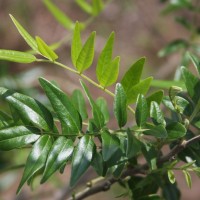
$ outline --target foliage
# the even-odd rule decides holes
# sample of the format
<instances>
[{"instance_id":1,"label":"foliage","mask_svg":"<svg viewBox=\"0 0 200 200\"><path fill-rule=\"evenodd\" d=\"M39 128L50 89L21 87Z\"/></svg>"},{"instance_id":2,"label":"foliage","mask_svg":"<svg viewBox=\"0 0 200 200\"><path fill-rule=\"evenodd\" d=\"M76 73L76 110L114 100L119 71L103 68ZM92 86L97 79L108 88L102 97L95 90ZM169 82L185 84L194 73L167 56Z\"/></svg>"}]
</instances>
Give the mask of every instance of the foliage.
<instances>
[{"instance_id":1,"label":"foliage","mask_svg":"<svg viewBox=\"0 0 200 200\"><path fill-rule=\"evenodd\" d=\"M74 187L78 182L80 178L91 166L101 178L102 183L97 187L91 183L86 186L88 190L73 195L72 199L82 199L98 192L108 190L112 184L117 183L126 191L120 196L126 195L131 199L145 200L174 199L180 199L180 193L176 184L175 170L182 171L188 187L192 187L191 172L195 172L199 176L200 168L200 158L198 154L200 146L199 139L200 120L199 115L200 107L199 76L200 69L199 60L196 54L190 53L189 58L194 65L198 73L196 77L186 66L180 68L182 81L185 85L184 89L173 85L169 88L168 95L164 96L162 90L154 91L149 95L152 77L141 79L142 72L146 61L144 57L140 58L131 65L120 81L117 82L119 73L120 57L112 58L114 42L114 31L109 37L99 56L96 68L97 83L83 73L93 64L96 32L92 32L83 45L81 39L81 29L83 25L78 22L74 23L66 16L49 0L44 0L45 4L59 22L66 28L73 29L73 36L71 46L71 58L74 68L69 67L57 61L59 56L54 51L44 40L37 36L33 38L12 15L11 17L17 29L26 42L32 49L35 54L10 50L0 50L0 60L22 63L45 62L61 67L81 77L80 83L83 90L77 90L70 96L54 83L42 77L39 78L39 82L51 104L51 110L37 100L31 97L0 86L0 98L10 106L10 113L0 112L0 151L7 151L30 146L31 150L26 162L23 175L17 191L18 194L25 183L31 185L35 178L41 174L41 184L45 183L56 171L63 172L67 164L71 166L70 186ZM109 118L113 113L109 113L106 100L102 98L94 99L87 86L86 81L113 97L113 112L117 122L116 128L111 130L108 126ZM83 1L77 0L78 5L90 15L95 16L103 9L103 2L99 0L94 1L90 4ZM164 55L173 52L172 44L178 49L185 46L179 41L171 44L159 54ZM88 117L84 93L90 103L92 116ZM163 155L163 146L168 146L170 151ZM108 86L115 85L115 92L110 91ZM141 155L146 161L145 165L140 163ZM156 194L158 190L162 190L161 195ZM177 164L181 161L185 162L181 166ZM189 8L189 3L183 4Z\"/></svg>"}]
</instances>

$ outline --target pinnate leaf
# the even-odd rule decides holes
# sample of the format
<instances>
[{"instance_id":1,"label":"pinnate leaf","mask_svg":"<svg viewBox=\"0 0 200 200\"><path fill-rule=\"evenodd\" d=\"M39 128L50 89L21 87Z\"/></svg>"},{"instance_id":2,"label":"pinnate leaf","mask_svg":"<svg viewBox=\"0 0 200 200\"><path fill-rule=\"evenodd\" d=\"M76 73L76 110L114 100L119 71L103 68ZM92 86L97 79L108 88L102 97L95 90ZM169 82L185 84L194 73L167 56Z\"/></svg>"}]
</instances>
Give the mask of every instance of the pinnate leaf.
<instances>
[{"instance_id":1,"label":"pinnate leaf","mask_svg":"<svg viewBox=\"0 0 200 200\"><path fill-rule=\"evenodd\" d=\"M48 154L51 148L53 142L51 137L47 135L44 135L39 138L39 139L34 145L27 159L27 160L22 178L20 182L19 186L17 190L17 193L19 193L21 189L25 182L29 180L38 172L44 168Z\"/></svg>"},{"instance_id":2,"label":"pinnate leaf","mask_svg":"<svg viewBox=\"0 0 200 200\"><path fill-rule=\"evenodd\" d=\"M120 128L124 126L126 124L127 120L127 104L126 95L124 90L121 84L117 82L115 90L114 105L114 114L117 120L118 124Z\"/></svg>"},{"instance_id":3,"label":"pinnate leaf","mask_svg":"<svg viewBox=\"0 0 200 200\"><path fill-rule=\"evenodd\" d=\"M22 126L15 126L3 129L0 130L0 150L11 150L13 149L22 147L26 145L34 142L40 137L38 129L26 127L21 125Z\"/></svg>"},{"instance_id":4,"label":"pinnate leaf","mask_svg":"<svg viewBox=\"0 0 200 200\"><path fill-rule=\"evenodd\" d=\"M39 81L47 96L50 101L52 106L56 113L61 123L63 134L77 134L81 131L82 125L82 121L80 116L78 112L75 108L74 106L67 95L61 90L53 84L45 79L43 78L39 78Z\"/></svg>"},{"instance_id":5,"label":"pinnate leaf","mask_svg":"<svg viewBox=\"0 0 200 200\"><path fill-rule=\"evenodd\" d=\"M73 155L72 164L72 169L70 181L70 185L73 186L76 184L79 179L88 168L90 166L92 159L95 145L93 139L88 135L84 135L80 140L77 146Z\"/></svg>"},{"instance_id":6,"label":"pinnate leaf","mask_svg":"<svg viewBox=\"0 0 200 200\"><path fill-rule=\"evenodd\" d=\"M76 66L77 70L81 73L90 67L93 61L94 55L94 45L95 37L96 33L94 32L92 32L83 46L80 52L76 62Z\"/></svg>"},{"instance_id":7,"label":"pinnate leaf","mask_svg":"<svg viewBox=\"0 0 200 200\"><path fill-rule=\"evenodd\" d=\"M36 61L36 57L33 55L28 53L12 50L8 50L0 49L0 60L4 60L13 62L22 63L31 63L35 61Z\"/></svg>"},{"instance_id":8,"label":"pinnate leaf","mask_svg":"<svg viewBox=\"0 0 200 200\"><path fill-rule=\"evenodd\" d=\"M72 140L68 139L64 138L66 137L61 136L54 142L48 155L45 168L41 182L42 183L43 183L57 170L61 168L63 164L65 164L72 154L73 150L73 144Z\"/></svg>"}]
</instances>

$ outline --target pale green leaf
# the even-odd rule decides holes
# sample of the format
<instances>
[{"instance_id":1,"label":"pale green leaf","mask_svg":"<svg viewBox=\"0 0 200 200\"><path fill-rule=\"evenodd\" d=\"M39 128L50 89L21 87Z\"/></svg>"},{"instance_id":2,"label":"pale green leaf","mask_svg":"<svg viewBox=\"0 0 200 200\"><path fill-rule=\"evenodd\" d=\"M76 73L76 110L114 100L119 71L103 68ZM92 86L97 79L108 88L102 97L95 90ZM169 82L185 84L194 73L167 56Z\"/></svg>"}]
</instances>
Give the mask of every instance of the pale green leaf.
<instances>
[{"instance_id":1,"label":"pale green leaf","mask_svg":"<svg viewBox=\"0 0 200 200\"><path fill-rule=\"evenodd\" d=\"M192 180L190 175L188 171L184 170L183 169L183 173L185 177L186 182L189 188L193 187L192 186Z\"/></svg>"},{"instance_id":2,"label":"pale green leaf","mask_svg":"<svg viewBox=\"0 0 200 200\"><path fill-rule=\"evenodd\" d=\"M170 181L170 183L174 184L176 181L174 173L172 170L168 170L167 172L169 181Z\"/></svg>"}]
</instances>

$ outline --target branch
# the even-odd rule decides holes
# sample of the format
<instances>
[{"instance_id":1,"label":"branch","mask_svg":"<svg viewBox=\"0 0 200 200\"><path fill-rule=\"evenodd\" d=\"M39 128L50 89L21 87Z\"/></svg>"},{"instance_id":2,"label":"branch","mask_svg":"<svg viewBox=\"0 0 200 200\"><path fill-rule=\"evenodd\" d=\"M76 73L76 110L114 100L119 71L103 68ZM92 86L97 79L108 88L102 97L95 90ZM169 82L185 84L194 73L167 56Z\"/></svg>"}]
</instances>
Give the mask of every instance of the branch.
<instances>
[{"instance_id":1,"label":"branch","mask_svg":"<svg viewBox=\"0 0 200 200\"><path fill-rule=\"evenodd\" d=\"M119 181L119 179L116 179L112 177L110 178L100 184L88 186L83 190L69 198L68 200L81 200L87 197L100 192L104 192L108 190L109 190L112 185L113 184ZM185 148L195 142L200 141L200 135L198 135L186 141L187 140L184 140L179 144L172 149L169 153L161 157L157 162L160 165L168 161L173 158L173 157L179 153ZM146 163L142 165L135 168L129 169L127 170L121 175L120 180L121 180L129 176L133 176L137 174L144 174L149 168L148 164Z\"/></svg>"}]
</instances>

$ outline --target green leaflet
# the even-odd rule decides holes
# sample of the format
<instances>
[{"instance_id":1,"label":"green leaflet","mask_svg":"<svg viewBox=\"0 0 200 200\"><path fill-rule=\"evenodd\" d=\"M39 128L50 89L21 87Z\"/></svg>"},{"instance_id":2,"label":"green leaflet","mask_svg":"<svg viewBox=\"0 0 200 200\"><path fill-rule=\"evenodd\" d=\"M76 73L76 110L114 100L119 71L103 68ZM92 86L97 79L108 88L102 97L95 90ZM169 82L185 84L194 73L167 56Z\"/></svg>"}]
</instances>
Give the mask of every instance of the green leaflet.
<instances>
[{"instance_id":1,"label":"green leaflet","mask_svg":"<svg viewBox=\"0 0 200 200\"><path fill-rule=\"evenodd\" d=\"M78 22L77 21L74 29L74 31L72 40L71 49L71 59L74 66L75 68L76 66L76 64L77 60L82 48L82 43L80 33L80 26Z\"/></svg>"},{"instance_id":2,"label":"green leaflet","mask_svg":"<svg viewBox=\"0 0 200 200\"><path fill-rule=\"evenodd\" d=\"M33 37L27 32L15 18L11 15L10 16L18 31L27 43L34 51L38 52L38 49L37 44Z\"/></svg>"},{"instance_id":3,"label":"green leaflet","mask_svg":"<svg viewBox=\"0 0 200 200\"><path fill-rule=\"evenodd\" d=\"M156 125L160 124L164 126L166 125L166 123L162 112L157 102L153 101L151 102L150 111L150 116L152 119L155 125L156 123Z\"/></svg>"},{"instance_id":4,"label":"green leaflet","mask_svg":"<svg viewBox=\"0 0 200 200\"><path fill-rule=\"evenodd\" d=\"M136 110L135 112L136 122L138 126L138 127L142 128L146 123L149 113L149 112L146 99L145 98L143 95L138 95L137 101L136 104Z\"/></svg>"},{"instance_id":5,"label":"green leaflet","mask_svg":"<svg viewBox=\"0 0 200 200\"><path fill-rule=\"evenodd\" d=\"M0 60L4 60L13 62L22 63L31 63L35 61L36 61L36 57L34 55L27 53L17 51L13 50L8 50L0 49Z\"/></svg>"},{"instance_id":6,"label":"green leaflet","mask_svg":"<svg viewBox=\"0 0 200 200\"><path fill-rule=\"evenodd\" d=\"M72 165L71 172L70 185L73 186L76 184L79 179L88 168L90 166L92 159L95 145L93 139L88 135L84 135L80 140L73 154Z\"/></svg>"},{"instance_id":7,"label":"green leaflet","mask_svg":"<svg viewBox=\"0 0 200 200\"><path fill-rule=\"evenodd\" d=\"M125 94L127 94L127 102L128 104L133 103L136 101L138 94L142 94L145 95L148 91L151 84L152 79L154 78L150 77L149 77L145 79L140 82L131 88L129 92Z\"/></svg>"},{"instance_id":8,"label":"green leaflet","mask_svg":"<svg viewBox=\"0 0 200 200\"><path fill-rule=\"evenodd\" d=\"M122 86L123 86L126 93L127 94L129 93L134 86L140 82L141 76L145 62L146 59L143 57L141 58L134 63L132 65L127 72L126 72L121 81Z\"/></svg>"},{"instance_id":9,"label":"green leaflet","mask_svg":"<svg viewBox=\"0 0 200 200\"><path fill-rule=\"evenodd\" d=\"M87 113L85 100L81 91L79 90L74 90L72 95L71 97L72 103L73 103L75 108L77 109L80 114L82 118L82 120L84 120L88 118L88 114Z\"/></svg>"},{"instance_id":10,"label":"green leaflet","mask_svg":"<svg viewBox=\"0 0 200 200\"><path fill-rule=\"evenodd\" d=\"M134 136L130 130L129 128L127 131L127 142L126 155L129 159L137 155L137 153L139 153L141 149L141 142Z\"/></svg>"},{"instance_id":11,"label":"green leaflet","mask_svg":"<svg viewBox=\"0 0 200 200\"><path fill-rule=\"evenodd\" d=\"M94 55L94 44L96 32L92 32L83 46L80 52L76 62L76 69L81 73L90 67L93 61Z\"/></svg>"},{"instance_id":12,"label":"green leaflet","mask_svg":"<svg viewBox=\"0 0 200 200\"><path fill-rule=\"evenodd\" d=\"M74 28L74 24L72 20L63 12L54 4L49 0L43 0L44 3L47 8L57 21L65 28L71 30Z\"/></svg>"},{"instance_id":13,"label":"green leaflet","mask_svg":"<svg viewBox=\"0 0 200 200\"><path fill-rule=\"evenodd\" d=\"M109 132L105 131L101 134L102 142L102 152L103 160L105 161L109 161L115 153L119 150L120 146L120 144L119 140L115 135L111 135Z\"/></svg>"},{"instance_id":14,"label":"green leaflet","mask_svg":"<svg viewBox=\"0 0 200 200\"><path fill-rule=\"evenodd\" d=\"M192 185L192 180L190 175L188 171L184 170L182 171L185 177L186 182L189 188L191 189Z\"/></svg>"},{"instance_id":15,"label":"green leaflet","mask_svg":"<svg viewBox=\"0 0 200 200\"><path fill-rule=\"evenodd\" d=\"M109 122L109 118L110 116L107 103L105 99L101 97L99 97L96 101L97 106L100 108L102 114L103 114L105 121L105 123Z\"/></svg>"},{"instance_id":16,"label":"green leaflet","mask_svg":"<svg viewBox=\"0 0 200 200\"><path fill-rule=\"evenodd\" d=\"M178 86L184 89L185 89L185 86L182 80L179 81L175 80L152 80L151 85L153 87L159 88L168 89L172 86Z\"/></svg>"},{"instance_id":17,"label":"green leaflet","mask_svg":"<svg viewBox=\"0 0 200 200\"><path fill-rule=\"evenodd\" d=\"M48 155L48 156L42 179L41 178L41 183L44 183L55 171L60 169L61 168L63 164L65 164L70 157L73 151L73 144L72 140L68 139L67 139L63 136L61 136L54 142Z\"/></svg>"},{"instance_id":18,"label":"green leaflet","mask_svg":"<svg viewBox=\"0 0 200 200\"><path fill-rule=\"evenodd\" d=\"M44 135L40 137L40 138L34 145L27 159L27 160L22 178L18 187L17 192L18 194L25 182L29 180L38 172L44 168L47 157L52 145L52 139L51 137L47 135Z\"/></svg>"},{"instance_id":19,"label":"green leaflet","mask_svg":"<svg viewBox=\"0 0 200 200\"><path fill-rule=\"evenodd\" d=\"M189 70L184 67L182 67L181 70L185 85L187 89L189 95L195 103L197 103L200 97L200 89L199 91L200 85L200 80L192 74Z\"/></svg>"},{"instance_id":20,"label":"green leaflet","mask_svg":"<svg viewBox=\"0 0 200 200\"><path fill-rule=\"evenodd\" d=\"M92 109L92 112L94 121L93 121L99 130L104 127L105 123L104 115L102 113L100 109L96 104L92 98L88 90L88 89L83 81L80 80L80 82L86 94Z\"/></svg>"},{"instance_id":21,"label":"green leaflet","mask_svg":"<svg viewBox=\"0 0 200 200\"><path fill-rule=\"evenodd\" d=\"M174 173L172 170L168 170L167 172L168 178L171 184L174 184L176 181Z\"/></svg>"},{"instance_id":22,"label":"green leaflet","mask_svg":"<svg viewBox=\"0 0 200 200\"><path fill-rule=\"evenodd\" d=\"M162 124L160 125L155 126L155 125L150 124L146 124L145 128L148 129L143 132L145 135L149 135L153 136L157 138L167 138L168 136L167 132L165 128Z\"/></svg>"},{"instance_id":23,"label":"green leaflet","mask_svg":"<svg viewBox=\"0 0 200 200\"><path fill-rule=\"evenodd\" d=\"M62 129L63 134L77 134L81 131L82 127L82 121L80 116L78 112L75 108L74 106L67 95L61 90L53 84L43 78L39 78L39 81L42 87L51 103L51 104L59 119L61 123Z\"/></svg>"},{"instance_id":24,"label":"green leaflet","mask_svg":"<svg viewBox=\"0 0 200 200\"><path fill-rule=\"evenodd\" d=\"M186 133L186 128L181 123L177 122L174 122L170 123L170 124L166 126L166 131L167 129L168 136L167 138L171 140L173 140L184 137Z\"/></svg>"},{"instance_id":25,"label":"green leaflet","mask_svg":"<svg viewBox=\"0 0 200 200\"><path fill-rule=\"evenodd\" d=\"M84 0L75 0L76 2L80 7L81 9L82 7L82 10L89 14L93 14L92 6Z\"/></svg>"},{"instance_id":26,"label":"green leaflet","mask_svg":"<svg viewBox=\"0 0 200 200\"><path fill-rule=\"evenodd\" d=\"M36 100L32 98L22 94L15 92L12 91L2 87L0 87L0 96L1 96L16 110L18 115L20 116L20 118L25 125L30 125L30 123L37 127L46 131L47 131L51 130L56 131L55 124L54 126L53 118L50 112L46 107Z\"/></svg>"},{"instance_id":27,"label":"green leaflet","mask_svg":"<svg viewBox=\"0 0 200 200\"><path fill-rule=\"evenodd\" d=\"M5 113L1 111L0 112L0 129L3 129L12 125L13 124L13 120L10 116Z\"/></svg>"},{"instance_id":28,"label":"green leaflet","mask_svg":"<svg viewBox=\"0 0 200 200\"><path fill-rule=\"evenodd\" d=\"M94 12L92 12L94 16L97 16L103 9L103 1L101 0L92 0L92 11Z\"/></svg>"},{"instance_id":29,"label":"green leaflet","mask_svg":"<svg viewBox=\"0 0 200 200\"><path fill-rule=\"evenodd\" d=\"M26 145L34 142L40 137L39 132L39 130L35 128L30 128L23 126L15 126L11 127L3 129L0 130L0 150L8 151L13 149L22 147Z\"/></svg>"},{"instance_id":30,"label":"green leaflet","mask_svg":"<svg viewBox=\"0 0 200 200\"><path fill-rule=\"evenodd\" d=\"M161 57L163 57L175 52L184 48L187 48L189 44L188 43L186 40L182 39L179 39L175 40L170 43L158 52L158 56Z\"/></svg>"},{"instance_id":31,"label":"green leaflet","mask_svg":"<svg viewBox=\"0 0 200 200\"><path fill-rule=\"evenodd\" d=\"M36 40L38 47L39 52L40 52L43 56L52 61L55 61L58 57L56 53L43 41L40 37L36 36Z\"/></svg>"},{"instance_id":32,"label":"green leaflet","mask_svg":"<svg viewBox=\"0 0 200 200\"><path fill-rule=\"evenodd\" d=\"M103 86L105 88L115 83L117 80L119 72L119 67L120 57L117 57L111 61L106 66L105 64L103 68L102 69L101 76L98 77L98 80L101 86Z\"/></svg>"},{"instance_id":33,"label":"green leaflet","mask_svg":"<svg viewBox=\"0 0 200 200\"><path fill-rule=\"evenodd\" d=\"M117 120L118 124L120 128L124 126L126 124L127 120L127 101L125 92L121 84L117 82L115 90L114 105L114 114Z\"/></svg>"},{"instance_id":34,"label":"green leaflet","mask_svg":"<svg viewBox=\"0 0 200 200\"><path fill-rule=\"evenodd\" d=\"M93 158L91 164L91 165L99 176L103 176L104 174L104 162L102 156L102 154L96 151L95 152L93 156Z\"/></svg>"},{"instance_id":35,"label":"green leaflet","mask_svg":"<svg viewBox=\"0 0 200 200\"><path fill-rule=\"evenodd\" d=\"M102 78L103 80L103 74L104 76L106 72L109 67L108 64L110 64L112 59L112 55L114 42L115 34L116 33L112 32L109 37L104 47L99 56L97 64L96 71L97 78L100 84L102 83L101 80Z\"/></svg>"},{"instance_id":36,"label":"green leaflet","mask_svg":"<svg viewBox=\"0 0 200 200\"><path fill-rule=\"evenodd\" d=\"M163 98L164 92L163 90L159 90L155 92L148 96L146 99L148 107L150 107L151 102L154 101L158 103L160 106L160 102L161 103Z\"/></svg>"}]
</instances>

